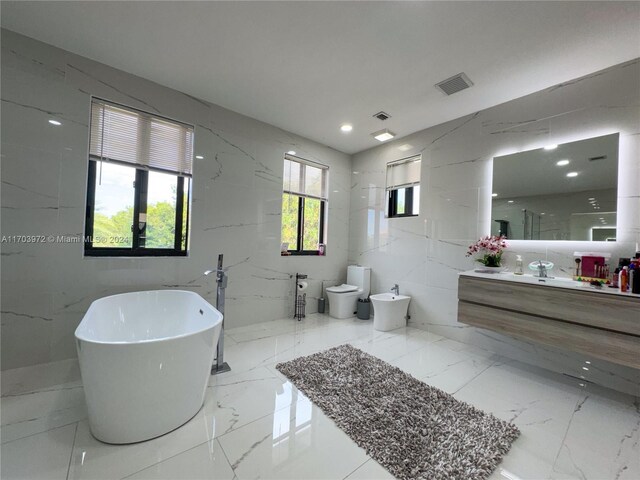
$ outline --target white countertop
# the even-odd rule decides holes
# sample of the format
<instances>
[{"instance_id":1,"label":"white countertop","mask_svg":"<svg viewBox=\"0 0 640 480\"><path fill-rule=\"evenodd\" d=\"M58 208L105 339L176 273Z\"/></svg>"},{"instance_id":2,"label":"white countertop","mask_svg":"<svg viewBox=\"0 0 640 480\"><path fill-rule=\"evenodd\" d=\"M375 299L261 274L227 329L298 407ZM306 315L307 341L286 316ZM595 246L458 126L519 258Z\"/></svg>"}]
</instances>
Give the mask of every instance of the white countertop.
<instances>
[{"instance_id":1,"label":"white countertop","mask_svg":"<svg viewBox=\"0 0 640 480\"><path fill-rule=\"evenodd\" d=\"M530 274L520 275L516 275L512 272L490 273L471 271L461 272L460 275L465 276L501 281L539 285L549 287L562 288L585 291L604 294L615 295L640 299L640 294L633 294L629 292L622 292L617 288L611 288L605 285L599 288L592 286L587 282L580 282L576 281L571 278L562 277L542 278L536 277Z\"/></svg>"}]
</instances>

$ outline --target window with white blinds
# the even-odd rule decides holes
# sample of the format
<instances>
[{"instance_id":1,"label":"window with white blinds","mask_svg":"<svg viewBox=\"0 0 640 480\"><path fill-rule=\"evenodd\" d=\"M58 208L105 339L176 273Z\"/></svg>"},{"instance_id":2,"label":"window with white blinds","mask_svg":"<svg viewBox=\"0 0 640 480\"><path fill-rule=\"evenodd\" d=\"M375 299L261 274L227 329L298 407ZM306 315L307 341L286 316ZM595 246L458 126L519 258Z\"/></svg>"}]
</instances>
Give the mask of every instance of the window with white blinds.
<instances>
[{"instance_id":1,"label":"window with white blinds","mask_svg":"<svg viewBox=\"0 0 640 480\"><path fill-rule=\"evenodd\" d=\"M289 154L285 154L284 163L283 180L281 242L281 255L324 255L326 239L328 192L328 167L318 163L302 159Z\"/></svg>"},{"instance_id":2,"label":"window with white blinds","mask_svg":"<svg viewBox=\"0 0 640 480\"><path fill-rule=\"evenodd\" d=\"M415 156L388 163L387 166L387 182L386 190L388 191L415 186L420 184L421 166L421 155Z\"/></svg>"},{"instance_id":3,"label":"window with white blinds","mask_svg":"<svg viewBox=\"0 0 640 480\"><path fill-rule=\"evenodd\" d=\"M421 155L418 155L387 163L386 194L387 192L387 209L386 213L388 218L399 217L419 216L420 201Z\"/></svg>"},{"instance_id":4,"label":"window with white blinds","mask_svg":"<svg viewBox=\"0 0 640 480\"><path fill-rule=\"evenodd\" d=\"M127 164L139 168L169 172L185 176L192 176L193 140L194 130L192 126L94 98L91 105L90 156L94 160L106 161Z\"/></svg>"},{"instance_id":5,"label":"window with white blinds","mask_svg":"<svg viewBox=\"0 0 640 480\"><path fill-rule=\"evenodd\" d=\"M313 162L289 155L285 155L284 166L283 192L296 195L303 197L323 200L327 200L327 177L328 167L324 165Z\"/></svg>"}]
</instances>

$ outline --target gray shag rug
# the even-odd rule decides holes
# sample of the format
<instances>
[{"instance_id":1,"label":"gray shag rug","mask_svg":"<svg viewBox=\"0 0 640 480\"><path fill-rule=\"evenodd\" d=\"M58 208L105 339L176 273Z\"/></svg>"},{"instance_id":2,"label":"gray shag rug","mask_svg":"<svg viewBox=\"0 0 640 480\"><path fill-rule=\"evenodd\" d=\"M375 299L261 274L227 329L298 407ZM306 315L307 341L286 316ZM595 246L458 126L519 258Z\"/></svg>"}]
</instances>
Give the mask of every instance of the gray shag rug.
<instances>
[{"instance_id":1,"label":"gray shag rug","mask_svg":"<svg viewBox=\"0 0 640 480\"><path fill-rule=\"evenodd\" d=\"M347 434L374 459L399 479L450 480L475 480L486 479L499 463L520 433L516 426L477 409L438 389L421 382L401 370L350 345L343 345L319 353L278 364L276 368L286 376Z\"/></svg>"}]
</instances>

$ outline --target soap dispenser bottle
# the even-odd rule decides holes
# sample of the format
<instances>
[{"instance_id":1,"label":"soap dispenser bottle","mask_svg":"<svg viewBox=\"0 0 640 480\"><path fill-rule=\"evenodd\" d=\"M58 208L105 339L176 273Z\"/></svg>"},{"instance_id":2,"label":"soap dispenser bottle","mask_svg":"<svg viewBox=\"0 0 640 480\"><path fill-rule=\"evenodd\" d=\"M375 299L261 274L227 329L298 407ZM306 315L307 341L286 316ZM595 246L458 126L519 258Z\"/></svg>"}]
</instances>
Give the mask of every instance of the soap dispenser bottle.
<instances>
[{"instance_id":1,"label":"soap dispenser bottle","mask_svg":"<svg viewBox=\"0 0 640 480\"><path fill-rule=\"evenodd\" d=\"M514 274L517 275L523 275L523 263L521 255L517 255L516 258L516 266Z\"/></svg>"}]
</instances>

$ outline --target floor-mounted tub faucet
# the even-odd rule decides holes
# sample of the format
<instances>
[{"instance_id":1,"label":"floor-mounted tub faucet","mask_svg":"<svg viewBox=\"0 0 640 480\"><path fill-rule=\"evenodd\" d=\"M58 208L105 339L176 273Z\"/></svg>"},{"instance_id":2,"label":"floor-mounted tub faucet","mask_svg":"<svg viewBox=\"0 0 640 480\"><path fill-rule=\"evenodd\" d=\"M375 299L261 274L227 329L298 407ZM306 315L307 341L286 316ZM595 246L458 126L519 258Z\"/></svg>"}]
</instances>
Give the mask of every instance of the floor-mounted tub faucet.
<instances>
[{"instance_id":1,"label":"floor-mounted tub faucet","mask_svg":"<svg viewBox=\"0 0 640 480\"><path fill-rule=\"evenodd\" d=\"M399 290L399 285L397 284L395 284L394 287L391 288L391 292L392 290L396 295L400 295Z\"/></svg>"}]
</instances>

